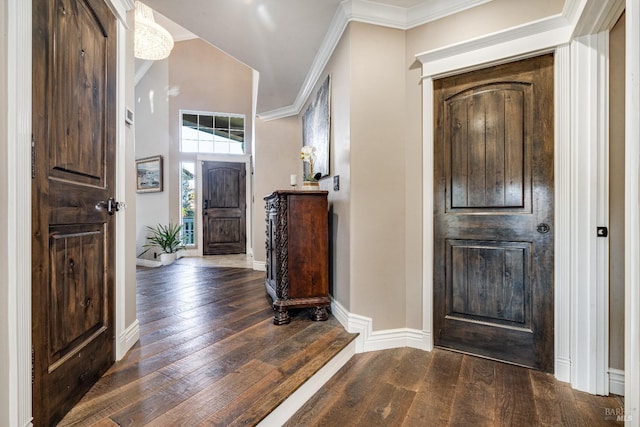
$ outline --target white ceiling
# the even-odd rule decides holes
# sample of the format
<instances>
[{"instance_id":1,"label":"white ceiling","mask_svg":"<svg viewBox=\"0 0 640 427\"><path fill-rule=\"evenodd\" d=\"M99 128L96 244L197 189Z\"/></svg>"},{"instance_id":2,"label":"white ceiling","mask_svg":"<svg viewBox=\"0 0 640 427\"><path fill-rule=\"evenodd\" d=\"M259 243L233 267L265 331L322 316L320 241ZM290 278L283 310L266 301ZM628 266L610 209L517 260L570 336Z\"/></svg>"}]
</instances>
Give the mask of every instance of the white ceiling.
<instances>
[{"instance_id":1,"label":"white ceiling","mask_svg":"<svg viewBox=\"0 0 640 427\"><path fill-rule=\"evenodd\" d=\"M172 32L177 41L189 38L189 32L219 48L260 73L256 111L266 117L285 116L299 112L348 21L355 20L400 28L409 28L458 11L484 3L491 0L336 0L144 0L145 4L179 25L175 26L158 16L158 22Z\"/></svg>"}]
</instances>

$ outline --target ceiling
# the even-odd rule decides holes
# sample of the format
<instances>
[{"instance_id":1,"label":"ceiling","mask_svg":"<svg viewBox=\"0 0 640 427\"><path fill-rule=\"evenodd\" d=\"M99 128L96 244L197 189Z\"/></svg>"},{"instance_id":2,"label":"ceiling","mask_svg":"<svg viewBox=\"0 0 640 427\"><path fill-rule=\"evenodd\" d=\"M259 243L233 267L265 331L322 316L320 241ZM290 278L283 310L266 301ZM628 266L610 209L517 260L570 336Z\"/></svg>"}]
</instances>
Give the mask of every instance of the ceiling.
<instances>
[{"instance_id":1,"label":"ceiling","mask_svg":"<svg viewBox=\"0 0 640 427\"><path fill-rule=\"evenodd\" d=\"M158 16L157 21L171 32L178 42L196 36L208 42L259 72L259 80L257 102L257 113L267 119L297 114L305 102L347 23L353 20L406 29L491 0L330 0L191 0L187 1L165 0L143 0L146 4L168 19Z\"/></svg>"}]
</instances>

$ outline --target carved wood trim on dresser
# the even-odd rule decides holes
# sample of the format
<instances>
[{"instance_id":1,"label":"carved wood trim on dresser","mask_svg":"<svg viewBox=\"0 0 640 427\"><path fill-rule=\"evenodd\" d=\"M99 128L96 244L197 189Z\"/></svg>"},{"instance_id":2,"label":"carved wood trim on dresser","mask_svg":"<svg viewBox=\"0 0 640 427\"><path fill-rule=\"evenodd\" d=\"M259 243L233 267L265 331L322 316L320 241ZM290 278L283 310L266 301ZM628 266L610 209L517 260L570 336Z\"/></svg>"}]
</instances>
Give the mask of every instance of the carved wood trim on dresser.
<instances>
[{"instance_id":1,"label":"carved wood trim on dresser","mask_svg":"<svg viewBox=\"0 0 640 427\"><path fill-rule=\"evenodd\" d=\"M265 288L273 300L274 316L274 323L278 325L290 323L289 308L313 307L312 320L320 321L328 319L326 307L330 305L328 294L328 210L327 191L291 191L279 190L266 197L266 271Z\"/></svg>"}]
</instances>

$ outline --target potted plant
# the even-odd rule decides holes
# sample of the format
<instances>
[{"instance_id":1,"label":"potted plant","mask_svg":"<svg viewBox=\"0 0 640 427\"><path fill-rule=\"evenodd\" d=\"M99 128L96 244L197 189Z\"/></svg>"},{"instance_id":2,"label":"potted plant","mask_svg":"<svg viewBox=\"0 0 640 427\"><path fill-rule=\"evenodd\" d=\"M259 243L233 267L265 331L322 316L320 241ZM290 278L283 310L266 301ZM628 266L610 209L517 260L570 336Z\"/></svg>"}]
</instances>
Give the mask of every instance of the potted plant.
<instances>
[{"instance_id":1,"label":"potted plant","mask_svg":"<svg viewBox=\"0 0 640 427\"><path fill-rule=\"evenodd\" d=\"M140 254L141 256L153 248L158 248L161 250L160 259L162 265L169 265L175 261L177 251L186 248L183 242L181 233L182 225L169 223L168 225L159 224L155 227L147 226L147 228L151 234L146 237L148 243L142 246L147 249Z\"/></svg>"}]
</instances>

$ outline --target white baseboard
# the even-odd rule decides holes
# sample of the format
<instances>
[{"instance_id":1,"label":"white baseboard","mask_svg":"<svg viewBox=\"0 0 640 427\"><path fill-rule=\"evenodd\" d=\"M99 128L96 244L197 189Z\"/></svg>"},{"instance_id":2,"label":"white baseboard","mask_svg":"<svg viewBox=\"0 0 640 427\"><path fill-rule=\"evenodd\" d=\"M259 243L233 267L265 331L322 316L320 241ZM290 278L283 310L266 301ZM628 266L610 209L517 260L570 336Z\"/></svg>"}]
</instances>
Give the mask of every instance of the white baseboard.
<instances>
[{"instance_id":1,"label":"white baseboard","mask_svg":"<svg viewBox=\"0 0 640 427\"><path fill-rule=\"evenodd\" d=\"M624 396L625 394L625 375L624 371L619 369L609 368L608 372L609 378L609 393Z\"/></svg>"},{"instance_id":2,"label":"white baseboard","mask_svg":"<svg viewBox=\"0 0 640 427\"><path fill-rule=\"evenodd\" d=\"M571 383L571 360L564 358L556 357L555 362L555 378L559 381Z\"/></svg>"},{"instance_id":3,"label":"white baseboard","mask_svg":"<svg viewBox=\"0 0 640 427\"><path fill-rule=\"evenodd\" d=\"M118 351L116 355L116 360L122 359L126 354L140 338L140 334L139 323L137 318L133 323L122 332L119 339Z\"/></svg>"},{"instance_id":4,"label":"white baseboard","mask_svg":"<svg viewBox=\"0 0 640 427\"><path fill-rule=\"evenodd\" d=\"M136 265L138 266L151 267L159 267L162 265L160 261L156 261L138 258L136 260Z\"/></svg>"},{"instance_id":5,"label":"white baseboard","mask_svg":"<svg viewBox=\"0 0 640 427\"><path fill-rule=\"evenodd\" d=\"M332 313L348 332L359 334L356 340L356 353L404 347L410 347L427 351L432 351L432 341L430 336L427 332L415 329L407 328L394 329L379 331L372 331L372 324L373 322L371 318L350 313L338 302L332 299Z\"/></svg>"},{"instance_id":6,"label":"white baseboard","mask_svg":"<svg viewBox=\"0 0 640 427\"><path fill-rule=\"evenodd\" d=\"M260 427L281 426L293 415L341 368L346 364L355 353L355 341L351 341L348 345L291 395L256 426Z\"/></svg>"},{"instance_id":7,"label":"white baseboard","mask_svg":"<svg viewBox=\"0 0 640 427\"><path fill-rule=\"evenodd\" d=\"M260 271L266 271L266 262L260 261L253 261L253 270Z\"/></svg>"}]
</instances>

